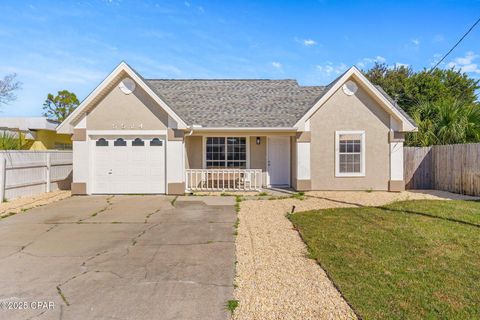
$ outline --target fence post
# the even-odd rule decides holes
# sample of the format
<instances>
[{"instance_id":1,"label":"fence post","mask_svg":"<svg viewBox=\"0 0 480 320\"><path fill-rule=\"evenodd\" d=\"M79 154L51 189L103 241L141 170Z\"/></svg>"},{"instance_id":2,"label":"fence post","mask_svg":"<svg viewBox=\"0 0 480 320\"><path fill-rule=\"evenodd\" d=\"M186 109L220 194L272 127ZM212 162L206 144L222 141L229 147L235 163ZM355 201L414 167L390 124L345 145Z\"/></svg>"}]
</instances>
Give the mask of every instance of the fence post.
<instances>
[{"instance_id":1,"label":"fence post","mask_svg":"<svg viewBox=\"0 0 480 320\"><path fill-rule=\"evenodd\" d=\"M3 158L3 156L0 160L0 203L5 201L5 195L6 177L6 158Z\"/></svg>"},{"instance_id":2,"label":"fence post","mask_svg":"<svg viewBox=\"0 0 480 320\"><path fill-rule=\"evenodd\" d=\"M47 152L46 155L46 192L50 192L51 190L51 156L50 152Z\"/></svg>"}]
</instances>

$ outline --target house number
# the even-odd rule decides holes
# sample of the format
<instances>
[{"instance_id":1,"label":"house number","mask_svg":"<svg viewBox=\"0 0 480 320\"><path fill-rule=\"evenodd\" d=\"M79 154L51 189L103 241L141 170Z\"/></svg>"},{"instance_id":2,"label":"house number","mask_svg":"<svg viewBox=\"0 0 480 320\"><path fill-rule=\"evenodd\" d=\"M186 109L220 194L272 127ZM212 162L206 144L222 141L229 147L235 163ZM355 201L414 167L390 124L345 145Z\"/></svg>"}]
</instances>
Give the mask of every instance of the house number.
<instances>
[{"instance_id":1,"label":"house number","mask_svg":"<svg viewBox=\"0 0 480 320\"><path fill-rule=\"evenodd\" d=\"M131 124L127 124L123 123L119 124L114 123L113 125L112 123L112 128L115 129L141 129L143 128L143 124L141 123L137 125L133 123Z\"/></svg>"}]
</instances>

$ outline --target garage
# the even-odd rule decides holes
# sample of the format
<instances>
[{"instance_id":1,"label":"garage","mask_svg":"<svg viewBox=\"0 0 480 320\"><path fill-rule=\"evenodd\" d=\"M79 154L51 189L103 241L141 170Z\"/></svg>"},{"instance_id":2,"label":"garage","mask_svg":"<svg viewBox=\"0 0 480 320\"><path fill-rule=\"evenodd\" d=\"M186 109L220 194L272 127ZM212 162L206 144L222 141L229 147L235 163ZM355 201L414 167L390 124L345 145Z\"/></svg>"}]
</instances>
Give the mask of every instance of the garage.
<instances>
[{"instance_id":1,"label":"garage","mask_svg":"<svg viewBox=\"0 0 480 320\"><path fill-rule=\"evenodd\" d=\"M92 193L101 194L160 194L165 193L165 138L158 136L118 136L106 137L99 136L95 137L91 137L91 152L93 159L92 173L93 185Z\"/></svg>"}]
</instances>

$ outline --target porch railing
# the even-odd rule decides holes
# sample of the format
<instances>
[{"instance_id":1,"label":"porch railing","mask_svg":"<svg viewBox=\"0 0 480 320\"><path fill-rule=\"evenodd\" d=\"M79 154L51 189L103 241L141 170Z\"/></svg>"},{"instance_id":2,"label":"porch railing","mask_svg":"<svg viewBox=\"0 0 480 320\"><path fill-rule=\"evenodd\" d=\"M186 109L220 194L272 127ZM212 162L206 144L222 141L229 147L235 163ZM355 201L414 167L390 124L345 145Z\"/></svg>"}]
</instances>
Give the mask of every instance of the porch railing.
<instances>
[{"instance_id":1,"label":"porch railing","mask_svg":"<svg viewBox=\"0 0 480 320\"><path fill-rule=\"evenodd\" d=\"M262 169L186 169L185 171L186 191L259 191L262 186Z\"/></svg>"}]
</instances>

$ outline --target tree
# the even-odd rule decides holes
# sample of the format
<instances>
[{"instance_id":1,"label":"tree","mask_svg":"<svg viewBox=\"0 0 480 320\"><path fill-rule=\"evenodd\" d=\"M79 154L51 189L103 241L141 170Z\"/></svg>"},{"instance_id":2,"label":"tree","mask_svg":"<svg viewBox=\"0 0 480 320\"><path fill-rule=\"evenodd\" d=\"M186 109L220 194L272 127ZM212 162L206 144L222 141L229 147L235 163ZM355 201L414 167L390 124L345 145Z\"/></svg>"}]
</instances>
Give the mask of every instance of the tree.
<instances>
[{"instance_id":1,"label":"tree","mask_svg":"<svg viewBox=\"0 0 480 320\"><path fill-rule=\"evenodd\" d=\"M48 94L47 98L43 106L44 111L43 115L51 119L56 121L61 122L72 113L79 104L79 101L74 93L70 92L67 90L58 91L58 93L55 97L53 94Z\"/></svg>"},{"instance_id":2,"label":"tree","mask_svg":"<svg viewBox=\"0 0 480 320\"><path fill-rule=\"evenodd\" d=\"M17 96L13 93L17 90L21 88L21 83L15 79L17 75L14 73L12 74L7 75L2 79L4 80L0 79L0 105L9 103L10 102L15 100Z\"/></svg>"},{"instance_id":3,"label":"tree","mask_svg":"<svg viewBox=\"0 0 480 320\"><path fill-rule=\"evenodd\" d=\"M406 144L413 146L428 146L436 144L446 144L467 143L480 142L480 106L477 104L468 104L461 100L452 101L449 99L435 102L423 102L414 107L412 113L412 117L417 124L418 128L418 132L408 134Z\"/></svg>"},{"instance_id":4,"label":"tree","mask_svg":"<svg viewBox=\"0 0 480 320\"><path fill-rule=\"evenodd\" d=\"M435 103L438 102L464 102L469 105L478 103L476 94L476 90L480 89L479 81L471 78L465 73L451 69L436 69L431 72L426 70L415 72L410 67L398 66L392 68L384 64L380 64L376 63L372 68L364 72L367 78L373 83L380 86L408 113L412 115L413 109L417 104L425 102Z\"/></svg>"},{"instance_id":5,"label":"tree","mask_svg":"<svg viewBox=\"0 0 480 320\"><path fill-rule=\"evenodd\" d=\"M0 150L20 150L24 149L27 145L26 141L24 140L23 135L20 131L14 132L15 131L2 130L4 131L0 131Z\"/></svg>"}]
</instances>

